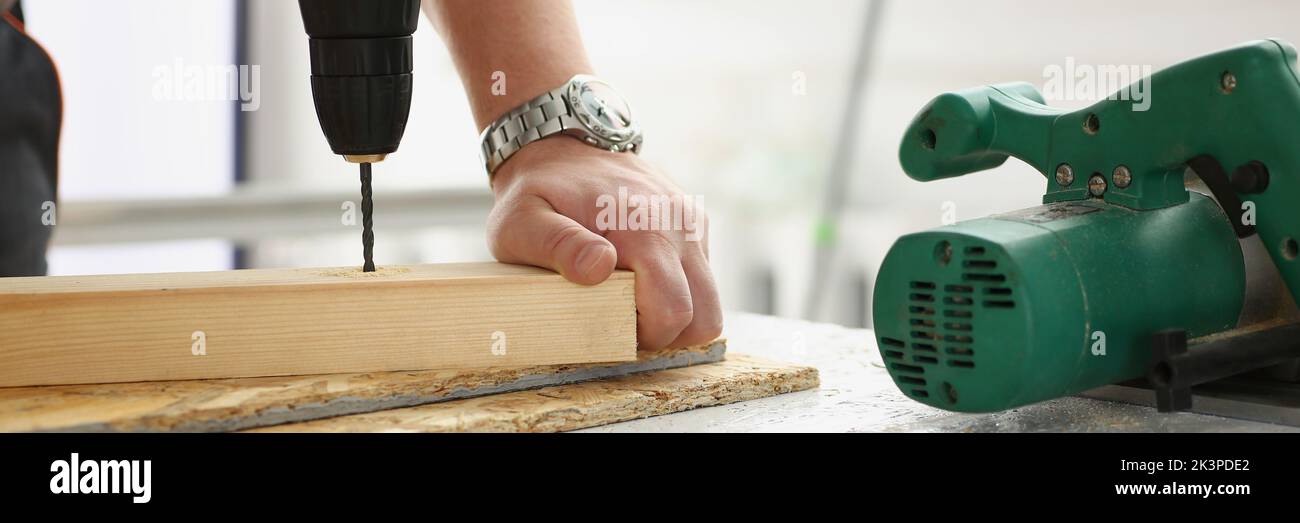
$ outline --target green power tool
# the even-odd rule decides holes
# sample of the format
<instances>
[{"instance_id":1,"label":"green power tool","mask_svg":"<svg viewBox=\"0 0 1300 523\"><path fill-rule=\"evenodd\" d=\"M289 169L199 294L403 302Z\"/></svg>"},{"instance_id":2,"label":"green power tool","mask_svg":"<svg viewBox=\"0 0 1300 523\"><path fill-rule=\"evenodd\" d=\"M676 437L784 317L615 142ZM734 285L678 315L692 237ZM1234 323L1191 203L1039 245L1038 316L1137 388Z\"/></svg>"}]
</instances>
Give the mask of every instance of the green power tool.
<instances>
[{"instance_id":1,"label":"green power tool","mask_svg":"<svg viewBox=\"0 0 1300 523\"><path fill-rule=\"evenodd\" d=\"M930 181L995 168L1012 155L1042 172L1048 184L1041 206L964 222L901 237L885 257L874 293L874 325L883 362L903 394L935 407L964 412L997 411L1130 380L1148 377L1164 411L1188 408L1190 386L1230 374L1273 366L1300 356L1300 328L1283 318L1300 286L1300 83L1294 47L1283 42L1265 39L1181 63L1141 80L1152 97L1140 105L1125 90L1082 110L1068 112L1048 107L1035 87L1022 83L982 87L940 95L923 108L907 129L899 151L902 168L913 180ZM1249 240L1262 245L1258 258L1275 279L1270 287L1287 302L1262 315L1247 315L1252 262Z\"/></svg>"}]
</instances>

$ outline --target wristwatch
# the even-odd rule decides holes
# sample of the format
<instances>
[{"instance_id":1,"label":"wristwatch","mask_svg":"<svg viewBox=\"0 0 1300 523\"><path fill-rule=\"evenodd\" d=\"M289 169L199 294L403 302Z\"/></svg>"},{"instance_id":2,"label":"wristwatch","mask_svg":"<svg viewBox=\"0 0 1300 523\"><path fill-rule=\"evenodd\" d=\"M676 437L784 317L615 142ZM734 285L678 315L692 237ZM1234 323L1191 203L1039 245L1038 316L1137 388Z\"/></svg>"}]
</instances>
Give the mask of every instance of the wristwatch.
<instances>
[{"instance_id":1,"label":"wristwatch","mask_svg":"<svg viewBox=\"0 0 1300 523\"><path fill-rule=\"evenodd\" d=\"M545 93L515 108L486 127L480 135L482 159L489 174L493 174L503 163L524 146L546 137L562 133L579 139L590 145L614 152L640 153L642 141L641 128L633 121L629 105L612 87L597 78L587 75L576 75L562 86Z\"/></svg>"}]
</instances>

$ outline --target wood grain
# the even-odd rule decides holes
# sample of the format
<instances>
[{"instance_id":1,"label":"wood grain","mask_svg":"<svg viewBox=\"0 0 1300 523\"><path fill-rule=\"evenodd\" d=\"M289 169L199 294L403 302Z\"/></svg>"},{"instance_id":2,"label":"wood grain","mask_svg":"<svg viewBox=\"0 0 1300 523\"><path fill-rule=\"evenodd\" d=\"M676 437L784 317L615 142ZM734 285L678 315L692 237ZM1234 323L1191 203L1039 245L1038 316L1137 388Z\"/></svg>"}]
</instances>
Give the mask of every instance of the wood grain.
<instances>
[{"instance_id":1,"label":"wood grain","mask_svg":"<svg viewBox=\"0 0 1300 523\"><path fill-rule=\"evenodd\" d=\"M0 387L321 374L434 369L504 367L635 360L635 331L632 273L620 270L604 283L589 287L569 283L553 272L530 267L493 263L381 267L376 273L363 273L357 268L275 269L190 273L18 278L0 278ZM505 354L493 354L494 333L505 335ZM193 355L194 341L200 331L205 341L205 355Z\"/></svg>"},{"instance_id":2,"label":"wood grain","mask_svg":"<svg viewBox=\"0 0 1300 523\"><path fill-rule=\"evenodd\" d=\"M726 341L721 339L696 347L640 351L635 362L521 367L495 369L360 373L307 376L8 388L0 389L0 432L52 431L97 432L147 431L226 431L388 409L582 381L721 361L726 351Z\"/></svg>"},{"instance_id":3,"label":"wood grain","mask_svg":"<svg viewBox=\"0 0 1300 523\"><path fill-rule=\"evenodd\" d=\"M376 412L261 428L253 432L539 432L565 431L743 401L814 388L819 384L818 372L814 368L780 363L744 355L731 354L722 362L624 376L573 384Z\"/></svg>"}]
</instances>

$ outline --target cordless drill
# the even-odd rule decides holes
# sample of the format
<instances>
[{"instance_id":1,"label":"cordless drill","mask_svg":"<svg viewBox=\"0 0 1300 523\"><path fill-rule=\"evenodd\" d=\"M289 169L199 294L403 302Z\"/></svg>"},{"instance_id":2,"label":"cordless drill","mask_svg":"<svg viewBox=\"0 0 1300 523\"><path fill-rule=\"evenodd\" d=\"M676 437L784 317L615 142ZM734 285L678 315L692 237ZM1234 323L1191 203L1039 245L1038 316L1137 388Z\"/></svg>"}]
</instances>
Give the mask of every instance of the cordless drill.
<instances>
[{"instance_id":1,"label":"cordless drill","mask_svg":"<svg viewBox=\"0 0 1300 523\"><path fill-rule=\"evenodd\" d=\"M364 271L373 273L373 208L371 182L371 164L384 160L387 155L396 151L405 129L411 103L413 58L412 35L417 26L420 0L299 0L304 26L309 37L312 93L319 123L333 152L342 156L346 162L360 164L362 198Z\"/></svg>"}]
</instances>

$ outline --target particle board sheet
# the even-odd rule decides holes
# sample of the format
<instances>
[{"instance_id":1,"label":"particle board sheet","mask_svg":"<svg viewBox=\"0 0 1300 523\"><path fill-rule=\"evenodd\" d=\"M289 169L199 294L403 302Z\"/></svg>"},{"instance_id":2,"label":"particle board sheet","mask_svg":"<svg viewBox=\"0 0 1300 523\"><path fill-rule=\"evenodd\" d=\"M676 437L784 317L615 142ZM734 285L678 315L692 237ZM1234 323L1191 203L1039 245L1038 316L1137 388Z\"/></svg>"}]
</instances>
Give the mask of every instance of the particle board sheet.
<instances>
[{"instance_id":1,"label":"particle board sheet","mask_svg":"<svg viewBox=\"0 0 1300 523\"><path fill-rule=\"evenodd\" d=\"M815 388L820 384L816 368L789 364L733 353L722 362L627 375L584 382L454 401L261 428L257 432L542 432L566 431L744 401Z\"/></svg>"},{"instance_id":2,"label":"particle board sheet","mask_svg":"<svg viewBox=\"0 0 1300 523\"><path fill-rule=\"evenodd\" d=\"M0 278L0 387L302 375L437 369L458 369L628 361L636 360L636 320L632 272L618 271L600 285L575 285L554 272L532 267L495 263L461 263L383 267L369 274L357 268L264 269L186 273Z\"/></svg>"},{"instance_id":3,"label":"particle board sheet","mask_svg":"<svg viewBox=\"0 0 1300 523\"><path fill-rule=\"evenodd\" d=\"M541 366L472 370L438 370L399 372L354 373L308 376L6 388L0 389L0 432L48 431L105 432L140 431L226 431L425 404L624 375L722 361L726 350L725 340L719 339L709 344L686 348L639 351L635 362Z\"/></svg>"}]
</instances>

